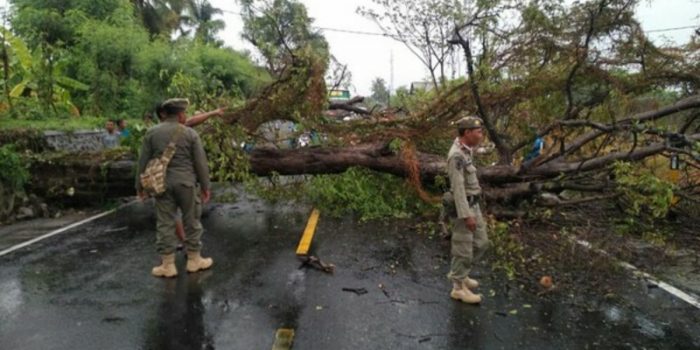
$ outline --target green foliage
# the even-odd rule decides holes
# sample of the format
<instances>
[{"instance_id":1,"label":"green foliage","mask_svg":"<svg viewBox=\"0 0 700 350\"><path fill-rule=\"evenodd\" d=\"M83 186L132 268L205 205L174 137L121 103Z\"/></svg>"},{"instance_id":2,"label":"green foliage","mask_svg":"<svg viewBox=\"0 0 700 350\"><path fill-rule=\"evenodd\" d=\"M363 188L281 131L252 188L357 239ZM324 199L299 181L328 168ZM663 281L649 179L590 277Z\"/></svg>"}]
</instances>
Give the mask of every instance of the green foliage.
<instances>
[{"instance_id":1,"label":"green foliage","mask_svg":"<svg viewBox=\"0 0 700 350\"><path fill-rule=\"evenodd\" d=\"M437 188L442 190L439 192L444 192L448 189L450 185L449 180L446 176L442 175L436 175L434 180L434 184L433 185Z\"/></svg>"},{"instance_id":2,"label":"green foliage","mask_svg":"<svg viewBox=\"0 0 700 350\"><path fill-rule=\"evenodd\" d=\"M673 233L665 227L647 218L640 220L639 218L632 216L627 216L617 219L613 227L615 233L619 235L632 235L638 237L647 242L660 246L664 245L668 238L672 237Z\"/></svg>"},{"instance_id":3,"label":"green foliage","mask_svg":"<svg viewBox=\"0 0 700 350\"><path fill-rule=\"evenodd\" d=\"M88 20L82 23L77 30L79 34L75 46L68 55L71 60L71 70L80 80L90 84L90 90L79 95L81 104L85 113L95 114L124 112L128 114L141 112L132 109L134 102L140 102L140 95L144 88L134 76L135 70L135 57L139 52L149 49L149 39L145 30L136 26L133 17L126 16L115 12L114 16L105 21L93 20Z\"/></svg>"},{"instance_id":4,"label":"green foliage","mask_svg":"<svg viewBox=\"0 0 700 350\"><path fill-rule=\"evenodd\" d=\"M264 200L271 203L284 202L295 202L299 203L304 201L304 196L307 190L306 176L281 177L278 173L274 172L269 177L250 177L245 180L245 186L247 191L255 194Z\"/></svg>"},{"instance_id":5,"label":"green foliage","mask_svg":"<svg viewBox=\"0 0 700 350\"><path fill-rule=\"evenodd\" d=\"M209 1L205 0L159 0L155 1L132 1L136 12L142 24L148 31L152 37L170 37L175 31L179 31L183 35L189 35L194 32L194 38L201 41L218 45L218 41L214 37L217 32L224 28L224 21L217 19L212 19L214 15L223 13L220 9L213 7Z\"/></svg>"},{"instance_id":6,"label":"green foliage","mask_svg":"<svg viewBox=\"0 0 700 350\"><path fill-rule=\"evenodd\" d=\"M413 111L418 111L428 109L434 102L442 97L440 91L434 89L433 84L427 81L428 85L426 87L418 86L414 86L412 92L407 86L401 86L395 89L394 93L391 97L391 103L392 107L398 107ZM462 78L458 78L441 83L444 91L458 87L466 81Z\"/></svg>"},{"instance_id":7,"label":"green foliage","mask_svg":"<svg viewBox=\"0 0 700 350\"><path fill-rule=\"evenodd\" d=\"M510 233L510 227L508 223L504 222L494 221L489 228L491 242L493 249L493 253L495 257L492 267L495 270L503 271L510 280L514 279L517 272L517 267L523 263L524 259L523 253L524 249L522 244Z\"/></svg>"},{"instance_id":8,"label":"green foliage","mask_svg":"<svg viewBox=\"0 0 700 350\"><path fill-rule=\"evenodd\" d=\"M435 221L430 220L421 221L415 224L415 233L426 235L429 240L434 240L432 239L440 238L442 233L442 228L440 223Z\"/></svg>"},{"instance_id":9,"label":"green foliage","mask_svg":"<svg viewBox=\"0 0 700 350\"><path fill-rule=\"evenodd\" d=\"M328 59L328 45L324 37L311 27L312 20L308 15L305 5L296 0L274 0L270 1L252 0L241 0L242 16L244 24L243 37L256 47L267 62L268 70L274 74L279 74L286 66L292 62L297 51L309 46L315 53L320 53Z\"/></svg>"},{"instance_id":10,"label":"green foliage","mask_svg":"<svg viewBox=\"0 0 700 350\"><path fill-rule=\"evenodd\" d=\"M456 131L450 130L448 131L454 131L442 137L426 138L421 139L417 140L417 149L423 152L434 154L444 155L446 156L456 136Z\"/></svg>"},{"instance_id":11,"label":"green foliage","mask_svg":"<svg viewBox=\"0 0 700 350\"><path fill-rule=\"evenodd\" d=\"M621 202L624 206L627 213L633 216L642 216L652 219L664 218L672 204L673 194L673 184L658 178L650 172L632 164L627 162L616 162L613 167L613 172L617 186L616 190L621 196Z\"/></svg>"},{"instance_id":12,"label":"green foliage","mask_svg":"<svg viewBox=\"0 0 700 350\"><path fill-rule=\"evenodd\" d=\"M386 82L383 78L377 77L372 81L371 90L371 98L375 104L376 103L386 106L388 106L390 97L390 92Z\"/></svg>"},{"instance_id":13,"label":"green foliage","mask_svg":"<svg viewBox=\"0 0 700 350\"><path fill-rule=\"evenodd\" d=\"M27 167L28 166L23 160L21 156L14 149L13 145L6 145L0 146L0 169L3 169L0 173L0 181L4 188L8 188L15 191L21 191L29 179L29 173Z\"/></svg>"},{"instance_id":14,"label":"green foliage","mask_svg":"<svg viewBox=\"0 0 700 350\"><path fill-rule=\"evenodd\" d=\"M399 153L402 149L404 146L404 141L398 138L394 138L396 139L391 140L388 146L389 150L390 150L395 153Z\"/></svg>"},{"instance_id":15,"label":"green foliage","mask_svg":"<svg viewBox=\"0 0 700 350\"><path fill-rule=\"evenodd\" d=\"M255 66L249 56L228 48L221 48L213 36L222 26L222 22L210 18L219 11L207 1L132 2L127 0L57 0L48 2L36 0L13 0L14 10L11 17L12 31L4 30L2 34L5 51L9 59L3 73L6 90L0 109L10 110L12 116L19 118L44 119L52 117L64 118L81 114L102 115L112 118L138 118L160 101L175 94L190 98L194 108L208 108L231 104L250 96L269 80L269 75L262 69ZM142 16L153 6L158 7L158 13L170 28L164 36L150 36L143 24L149 20ZM185 34L173 42L170 35L171 28L179 28L185 33L194 28L194 39Z\"/></svg>"},{"instance_id":16,"label":"green foliage","mask_svg":"<svg viewBox=\"0 0 700 350\"><path fill-rule=\"evenodd\" d=\"M131 124L128 128L129 132L129 136L125 138L124 137L120 138L120 146L125 147L129 149L130 153L134 155L134 159L139 159L141 146L142 146L142 140L146 133L149 128L139 123L135 124Z\"/></svg>"},{"instance_id":17,"label":"green foliage","mask_svg":"<svg viewBox=\"0 0 700 350\"><path fill-rule=\"evenodd\" d=\"M244 182L248 182L252 180L253 176L250 172L250 165L248 157L243 148L244 144L249 141L247 133L240 126L230 127L225 127L220 119L213 119L207 132L201 132L202 141L206 149L212 177L221 182L229 182L233 181Z\"/></svg>"},{"instance_id":18,"label":"green foliage","mask_svg":"<svg viewBox=\"0 0 700 350\"><path fill-rule=\"evenodd\" d=\"M211 43L221 47L221 42L215 38L215 34L219 31L225 29L225 24L223 20L217 19L213 19L213 15L222 14L221 10L212 6L208 0L194 1L188 1L189 16L187 17L190 23L196 26L195 32L194 36L196 40L206 43Z\"/></svg>"},{"instance_id":19,"label":"green foliage","mask_svg":"<svg viewBox=\"0 0 700 350\"><path fill-rule=\"evenodd\" d=\"M316 176L308 183L307 190L310 201L321 210L334 216L340 216L355 213L363 221L390 217L405 218L417 213L422 213L432 208L419 198L414 190L402 179L389 174L381 173L357 167L352 167L342 174L334 175L324 175Z\"/></svg>"},{"instance_id":20,"label":"green foliage","mask_svg":"<svg viewBox=\"0 0 700 350\"><path fill-rule=\"evenodd\" d=\"M39 113L36 118L19 119L11 118L4 118L0 123L0 130L21 129L46 130L69 131L81 130L98 129L104 127L105 122L105 118L90 116L83 116L65 119L61 118L45 118Z\"/></svg>"},{"instance_id":21,"label":"green foliage","mask_svg":"<svg viewBox=\"0 0 700 350\"><path fill-rule=\"evenodd\" d=\"M404 108L408 110L420 110L421 106L425 106L431 99L435 97L434 94L430 94L430 93L423 90L419 89L412 94L410 93L409 89L404 86L401 86L396 89L394 94L391 98L392 107L397 107Z\"/></svg>"},{"instance_id":22,"label":"green foliage","mask_svg":"<svg viewBox=\"0 0 700 350\"><path fill-rule=\"evenodd\" d=\"M615 224L615 232L619 234L632 234L655 244L663 244L672 232L661 229L658 221L665 218L672 204L674 185L655 176L649 171L637 165L625 162L617 162L613 167L613 172L617 186L616 190L620 195L618 202L628 216L620 217Z\"/></svg>"},{"instance_id":23,"label":"green foliage","mask_svg":"<svg viewBox=\"0 0 700 350\"><path fill-rule=\"evenodd\" d=\"M8 30L0 27L0 35L2 35L3 47L4 52L7 56L7 64L4 68L6 93L5 98L9 105L11 114L33 117L62 114L76 114L76 109L71 100L70 90L87 90L88 86L70 77L65 74L66 60L60 58L63 50L46 44L34 49L30 50L25 41L14 35ZM17 101L20 97L24 97Z\"/></svg>"},{"instance_id":24,"label":"green foliage","mask_svg":"<svg viewBox=\"0 0 700 350\"><path fill-rule=\"evenodd\" d=\"M225 101L229 104L233 101L240 101L251 96L269 81L269 75L263 70L254 66L248 57L228 48L217 48L190 41L179 41L169 55L175 59L168 62L161 62L157 78L162 81L168 96L188 96L193 102L193 108L208 109ZM159 61L162 57L152 57ZM156 72L148 72L146 74L150 75Z\"/></svg>"},{"instance_id":25,"label":"green foliage","mask_svg":"<svg viewBox=\"0 0 700 350\"><path fill-rule=\"evenodd\" d=\"M672 237L672 233L668 231L662 230L649 230L651 231L646 231L642 233L642 239L653 244L658 246L662 246L666 244L668 237Z\"/></svg>"}]
</instances>

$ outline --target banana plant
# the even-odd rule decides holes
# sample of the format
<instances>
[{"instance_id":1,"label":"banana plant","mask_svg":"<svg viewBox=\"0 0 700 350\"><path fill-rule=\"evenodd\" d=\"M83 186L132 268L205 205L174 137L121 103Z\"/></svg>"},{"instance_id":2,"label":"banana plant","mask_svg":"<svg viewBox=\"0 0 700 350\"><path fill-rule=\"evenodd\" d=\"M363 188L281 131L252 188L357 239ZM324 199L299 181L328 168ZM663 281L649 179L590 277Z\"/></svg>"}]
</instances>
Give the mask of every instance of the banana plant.
<instances>
[{"instance_id":1,"label":"banana plant","mask_svg":"<svg viewBox=\"0 0 700 350\"><path fill-rule=\"evenodd\" d=\"M40 49L30 50L24 41L11 33L8 29L0 27L0 32L2 36L6 55L12 58L13 72L6 72L5 81L14 84L9 93L8 98L21 98L28 89L31 97L37 97L37 93L42 87L41 81L49 81L50 85L47 89L51 94L49 103L53 106L56 102L66 105L73 113L78 113L77 107L71 102L69 90L88 90L89 86L81 82L64 75L62 71L65 65L60 61L48 62Z\"/></svg>"}]
</instances>

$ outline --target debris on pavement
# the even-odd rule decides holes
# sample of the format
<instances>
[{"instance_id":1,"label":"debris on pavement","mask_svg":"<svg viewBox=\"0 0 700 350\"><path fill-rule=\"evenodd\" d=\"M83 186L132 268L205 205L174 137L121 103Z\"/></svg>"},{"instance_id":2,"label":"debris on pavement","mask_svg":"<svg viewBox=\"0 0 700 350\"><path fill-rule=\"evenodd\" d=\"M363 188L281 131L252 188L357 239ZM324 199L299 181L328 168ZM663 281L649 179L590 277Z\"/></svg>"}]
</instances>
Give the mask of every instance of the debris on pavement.
<instances>
[{"instance_id":1,"label":"debris on pavement","mask_svg":"<svg viewBox=\"0 0 700 350\"><path fill-rule=\"evenodd\" d=\"M342 291L355 293L355 294L359 295L363 295L368 293L367 289L363 288L349 288L345 287L347 288L342 288Z\"/></svg>"},{"instance_id":2,"label":"debris on pavement","mask_svg":"<svg viewBox=\"0 0 700 350\"><path fill-rule=\"evenodd\" d=\"M321 261L318 257L312 256L297 256L302 263L299 268L309 267L328 273L334 273L335 265Z\"/></svg>"}]
</instances>

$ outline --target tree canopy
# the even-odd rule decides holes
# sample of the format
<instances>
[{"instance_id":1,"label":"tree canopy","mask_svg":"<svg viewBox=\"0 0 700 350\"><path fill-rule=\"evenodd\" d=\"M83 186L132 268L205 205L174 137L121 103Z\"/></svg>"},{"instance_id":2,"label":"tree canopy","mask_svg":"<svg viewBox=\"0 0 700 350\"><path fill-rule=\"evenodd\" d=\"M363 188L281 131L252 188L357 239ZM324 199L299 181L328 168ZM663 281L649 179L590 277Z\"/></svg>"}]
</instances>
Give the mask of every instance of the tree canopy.
<instances>
[{"instance_id":1,"label":"tree canopy","mask_svg":"<svg viewBox=\"0 0 700 350\"><path fill-rule=\"evenodd\" d=\"M223 26L223 22L212 17L220 12L207 1L138 1L116 0L91 1L77 0L38 1L30 0L13 0L10 18L11 27L3 31L5 103L4 111L21 118L61 117L82 114L116 117L140 117L162 99L177 94L190 97L196 108L235 103L251 96L269 80L269 75L252 60L246 53L223 47L215 35ZM172 37L177 31L181 35Z\"/></svg>"}]
</instances>

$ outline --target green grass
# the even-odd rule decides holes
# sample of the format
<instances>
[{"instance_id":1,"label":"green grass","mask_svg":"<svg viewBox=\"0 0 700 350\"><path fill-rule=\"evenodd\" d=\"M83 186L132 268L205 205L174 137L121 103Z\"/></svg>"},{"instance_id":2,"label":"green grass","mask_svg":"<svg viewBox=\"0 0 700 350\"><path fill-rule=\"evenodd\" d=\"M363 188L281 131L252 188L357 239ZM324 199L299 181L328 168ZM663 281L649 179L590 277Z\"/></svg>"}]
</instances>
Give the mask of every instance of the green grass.
<instances>
[{"instance_id":1,"label":"green grass","mask_svg":"<svg viewBox=\"0 0 700 350\"><path fill-rule=\"evenodd\" d=\"M108 118L104 117L84 116L68 118L49 118L40 120L30 119L17 119L4 116L0 116L0 129L28 129L49 130L66 131L85 130L100 129L104 128L105 123ZM131 128L136 124L141 123L141 119L127 119L127 127Z\"/></svg>"}]
</instances>

